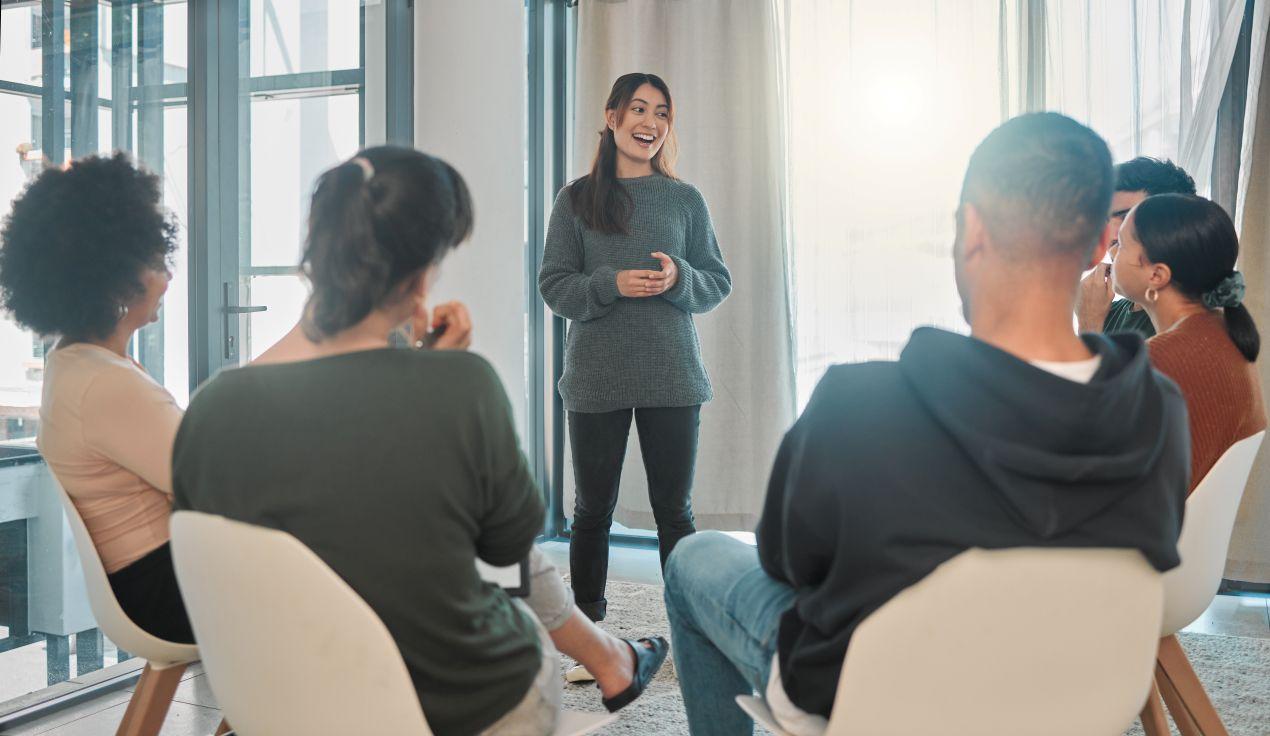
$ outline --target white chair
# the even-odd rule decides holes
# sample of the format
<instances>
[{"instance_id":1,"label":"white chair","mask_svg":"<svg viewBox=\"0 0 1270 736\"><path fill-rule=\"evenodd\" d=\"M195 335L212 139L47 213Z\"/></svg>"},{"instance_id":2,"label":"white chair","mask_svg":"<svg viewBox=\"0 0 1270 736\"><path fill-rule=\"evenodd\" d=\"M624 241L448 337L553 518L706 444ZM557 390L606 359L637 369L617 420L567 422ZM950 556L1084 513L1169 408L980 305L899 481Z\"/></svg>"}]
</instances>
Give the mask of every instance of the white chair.
<instances>
[{"instance_id":1,"label":"white chair","mask_svg":"<svg viewBox=\"0 0 1270 736\"><path fill-rule=\"evenodd\" d=\"M290 734L391 734L427 736L431 733L406 666L390 633L369 605L311 550L287 533L197 512L181 511L172 515L173 561L216 699L238 735L259 736ZM557 736L581 736L615 720L613 715L562 711L556 730Z\"/></svg>"},{"instance_id":2,"label":"white chair","mask_svg":"<svg viewBox=\"0 0 1270 736\"><path fill-rule=\"evenodd\" d=\"M1233 444L1209 471L1187 499L1183 525L1178 545L1182 564L1164 575L1165 605L1156 670L1156 685L1181 732L1187 735L1224 736L1227 732L1175 635L1202 615L1214 599L1223 574L1234 523L1256 455L1265 435L1264 431ZM1144 710L1143 725L1148 736L1167 736L1167 725L1147 716ZM1158 700L1153 695L1147 707L1158 710Z\"/></svg>"},{"instance_id":3,"label":"white chair","mask_svg":"<svg viewBox=\"0 0 1270 736\"><path fill-rule=\"evenodd\" d=\"M1108 549L1019 549L991 551L972 549L952 559L881 607L858 626L847 652L826 736L893 736L929 733L945 736L1017 736L1046 735L1119 736L1132 723L1148 693L1163 597L1161 577L1137 551ZM761 699L742 695L737 700L744 710L779 736L784 734Z\"/></svg>"},{"instance_id":4,"label":"white chair","mask_svg":"<svg viewBox=\"0 0 1270 736\"><path fill-rule=\"evenodd\" d=\"M119 605L99 556L83 521L68 494L58 483L58 492L78 551L91 609L99 629L122 650L129 652L146 660L146 665L117 732L117 736L152 736L159 733L176 689L187 666L199 659L198 646L167 641L151 635L135 624ZM227 728L222 724L221 734Z\"/></svg>"}]
</instances>

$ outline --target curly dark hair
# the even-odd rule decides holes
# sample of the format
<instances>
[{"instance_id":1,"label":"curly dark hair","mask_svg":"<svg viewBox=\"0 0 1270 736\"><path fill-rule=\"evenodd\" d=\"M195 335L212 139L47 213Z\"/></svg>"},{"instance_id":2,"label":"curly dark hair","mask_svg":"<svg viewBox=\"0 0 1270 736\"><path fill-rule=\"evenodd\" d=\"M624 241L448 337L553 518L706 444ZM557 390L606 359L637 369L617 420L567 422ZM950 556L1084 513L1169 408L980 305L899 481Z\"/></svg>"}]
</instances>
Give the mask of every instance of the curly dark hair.
<instances>
[{"instance_id":1,"label":"curly dark hair","mask_svg":"<svg viewBox=\"0 0 1270 736\"><path fill-rule=\"evenodd\" d=\"M175 221L161 207L161 184L158 176L134 166L125 154L91 156L73 162L67 169L47 169L17 198L0 231L0 305L20 325L41 335L84 339L104 339L116 328L122 307L144 293L143 270L167 267L176 247L177 229Z\"/></svg>"}]
</instances>

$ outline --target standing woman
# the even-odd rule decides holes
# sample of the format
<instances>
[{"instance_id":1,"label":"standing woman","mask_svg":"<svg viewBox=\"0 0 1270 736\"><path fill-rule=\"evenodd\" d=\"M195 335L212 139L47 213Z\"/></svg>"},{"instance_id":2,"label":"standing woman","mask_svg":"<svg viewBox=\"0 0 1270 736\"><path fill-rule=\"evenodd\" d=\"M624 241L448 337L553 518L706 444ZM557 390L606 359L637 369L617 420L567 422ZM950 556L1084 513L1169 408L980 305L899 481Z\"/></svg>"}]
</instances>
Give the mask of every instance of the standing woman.
<instances>
[{"instance_id":1,"label":"standing woman","mask_svg":"<svg viewBox=\"0 0 1270 736\"><path fill-rule=\"evenodd\" d=\"M560 391L567 411L576 487L570 556L571 577L577 604L593 621L605 618L609 535L632 416L637 424L663 566L678 540L695 532L691 500L701 404L713 398L692 316L713 310L731 293L731 283L704 199L695 187L674 177L674 110L667 84L654 74L632 73L617 79L605 106L605 125L591 172L566 186L557 197L548 229L539 285L544 300L556 314L570 320Z\"/></svg>"}]
</instances>

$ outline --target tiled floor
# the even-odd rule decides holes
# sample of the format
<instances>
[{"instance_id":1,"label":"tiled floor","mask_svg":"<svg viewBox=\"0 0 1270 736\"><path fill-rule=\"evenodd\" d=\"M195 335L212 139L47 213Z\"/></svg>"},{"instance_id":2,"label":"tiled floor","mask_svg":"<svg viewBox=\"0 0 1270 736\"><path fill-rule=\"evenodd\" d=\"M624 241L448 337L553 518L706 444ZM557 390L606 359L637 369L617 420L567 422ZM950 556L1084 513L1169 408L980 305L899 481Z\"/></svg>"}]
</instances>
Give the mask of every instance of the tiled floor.
<instances>
[{"instance_id":1,"label":"tiled floor","mask_svg":"<svg viewBox=\"0 0 1270 736\"><path fill-rule=\"evenodd\" d=\"M1184 630L1188 632L1257 638L1270 638L1270 598L1263 596L1233 596L1223 595L1217 597L1209 608L1193 623Z\"/></svg>"},{"instance_id":2,"label":"tiled floor","mask_svg":"<svg viewBox=\"0 0 1270 736\"><path fill-rule=\"evenodd\" d=\"M4 736L34 736L39 733L54 736L108 736L113 735L122 719L133 688L104 695L96 699L75 705L51 715L2 732ZM222 719L201 664L194 664L186 672L173 700L160 736L206 736L213 733ZM120 671L115 667L135 670L142 664L134 661L111 667L112 674Z\"/></svg>"},{"instance_id":3,"label":"tiled floor","mask_svg":"<svg viewBox=\"0 0 1270 736\"><path fill-rule=\"evenodd\" d=\"M121 721L130 692L119 691L73 707L16 729L3 731L0 736L110 736ZM209 684L199 665L194 665L187 672L177 692L161 736L207 736L213 733L220 721L220 714ZM1232 636L1270 638L1270 598L1219 596L1212 605L1187 631ZM610 578L632 582L660 584L661 578L656 550L614 548L610 568ZM543 550L562 569L568 569L568 546L562 543L546 543Z\"/></svg>"},{"instance_id":4,"label":"tiled floor","mask_svg":"<svg viewBox=\"0 0 1270 736\"><path fill-rule=\"evenodd\" d=\"M41 641L0 654L0 702L21 698L46 686L46 644ZM107 639L103 652L103 662L114 663L117 658L116 646ZM71 672L77 671L78 663L75 638L71 638L71 652L68 662ZM71 683L75 683L82 678L72 678Z\"/></svg>"}]
</instances>

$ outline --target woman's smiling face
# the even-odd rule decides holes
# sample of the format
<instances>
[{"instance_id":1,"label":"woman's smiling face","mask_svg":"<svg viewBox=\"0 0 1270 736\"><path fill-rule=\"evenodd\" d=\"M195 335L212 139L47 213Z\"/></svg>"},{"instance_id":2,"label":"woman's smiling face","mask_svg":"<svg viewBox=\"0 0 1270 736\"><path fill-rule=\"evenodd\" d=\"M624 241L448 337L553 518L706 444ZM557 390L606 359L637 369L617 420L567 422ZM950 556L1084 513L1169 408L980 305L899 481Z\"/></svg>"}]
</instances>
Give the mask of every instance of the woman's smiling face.
<instances>
[{"instance_id":1,"label":"woman's smiling face","mask_svg":"<svg viewBox=\"0 0 1270 736\"><path fill-rule=\"evenodd\" d=\"M616 145L620 154L636 162L650 163L660 151L670 131L670 107L664 94L651 84L645 83L638 88L624 110L610 110L607 114L607 124L613 131Z\"/></svg>"}]
</instances>

